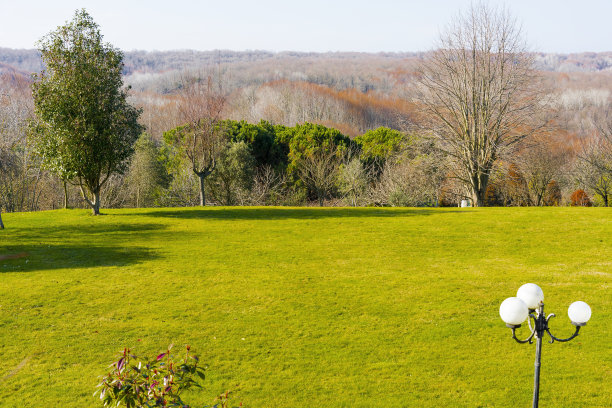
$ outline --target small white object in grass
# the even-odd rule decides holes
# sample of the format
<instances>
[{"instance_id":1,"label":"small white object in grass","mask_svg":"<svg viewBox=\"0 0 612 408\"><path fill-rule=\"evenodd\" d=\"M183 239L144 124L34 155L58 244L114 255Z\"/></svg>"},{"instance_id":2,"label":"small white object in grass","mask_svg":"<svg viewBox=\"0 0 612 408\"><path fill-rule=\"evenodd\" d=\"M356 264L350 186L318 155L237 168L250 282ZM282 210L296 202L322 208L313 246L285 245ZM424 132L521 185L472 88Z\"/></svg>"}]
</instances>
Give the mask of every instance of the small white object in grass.
<instances>
[{"instance_id":1,"label":"small white object in grass","mask_svg":"<svg viewBox=\"0 0 612 408\"><path fill-rule=\"evenodd\" d=\"M502 319L505 323L512 325L519 325L525 321L529 313L527 305L523 301L517 297L511 297L504 300L500 306L499 312Z\"/></svg>"},{"instance_id":2,"label":"small white object in grass","mask_svg":"<svg viewBox=\"0 0 612 408\"><path fill-rule=\"evenodd\" d=\"M590 319L591 315L591 310L590 306L586 303L582 301L576 301L569 306L568 311L568 315L570 319L573 323L584 324Z\"/></svg>"},{"instance_id":3,"label":"small white object in grass","mask_svg":"<svg viewBox=\"0 0 612 408\"><path fill-rule=\"evenodd\" d=\"M539 303L544 301L544 295L542 289L537 285L532 283L528 283L521 286L518 290L516 296L522 300L526 304L529 309L536 309L539 307Z\"/></svg>"}]
</instances>

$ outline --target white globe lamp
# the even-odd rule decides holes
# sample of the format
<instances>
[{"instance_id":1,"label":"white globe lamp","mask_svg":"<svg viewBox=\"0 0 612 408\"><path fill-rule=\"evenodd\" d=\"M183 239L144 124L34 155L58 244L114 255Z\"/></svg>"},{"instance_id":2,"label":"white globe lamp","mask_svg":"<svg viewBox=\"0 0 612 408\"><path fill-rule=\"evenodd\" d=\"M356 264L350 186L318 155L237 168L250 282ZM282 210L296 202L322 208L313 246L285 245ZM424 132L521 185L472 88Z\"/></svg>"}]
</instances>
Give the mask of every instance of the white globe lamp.
<instances>
[{"instance_id":1,"label":"white globe lamp","mask_svg":"<svg viewBox=\"0 0 612 408\"><path fill-rule=\"evenodd\" d=\"M500 306L499 312L502 319L509 327L518 326L524 322L527 318L529 311L527 306L524 301L517 297L511 297L504 300Z\"/></svg>"},{"instance_id":2,"label":"white globe lamp","mask_svg":"<svg viewBox=\"0 0 612 408\"><path fill-rule=\"evenodd\" d=\"M588 304L582 301L576 301L569 306L568 311L568 315L572 323L576 326L584 326L591 317L591 309Z\"/></svg>"},{"instance_id":3,"label":"white globe lamp","mask_svg":"<svg viewBox=\"0 0 612 408\"><path fill-rule=\"evenodd\" d=\"M518 290L516 296L522 300L526 304L528 308L533 310L538 309L540 302L543 302L544 296L542 289L537 285L533 283L528 283L521 286Z\"/></svg>"}]
</instances>

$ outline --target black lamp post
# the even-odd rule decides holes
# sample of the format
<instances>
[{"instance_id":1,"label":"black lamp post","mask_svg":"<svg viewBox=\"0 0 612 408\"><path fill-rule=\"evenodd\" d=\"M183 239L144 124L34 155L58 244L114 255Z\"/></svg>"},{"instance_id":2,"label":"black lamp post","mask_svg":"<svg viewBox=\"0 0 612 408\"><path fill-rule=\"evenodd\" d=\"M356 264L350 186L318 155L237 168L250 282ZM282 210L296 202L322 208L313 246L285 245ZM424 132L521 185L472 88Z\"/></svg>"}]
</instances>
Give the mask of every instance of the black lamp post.
<instances>
[{"instance_id":1,"label":"black lamp post","mask_svg":"<svg viewBox=\"0 0 612 408\"><path fill-rule=\"evenodd\" d=\"M546 332L550 338L549 343L557 342L567 342L578 336L581 327L585 326L591 315L591 309L585 302L579 301L572 303L567 311L572 323L576 328L573 335L564 339L557 338L549 330L549 320L556 314L544 315L544 297L542 289L533 283L528 283L520 287L516 297L507 298L500 306L500 315L506 326L512 329L512 338L519 343L533 343L533 339L536 338L536 350L534 379L533 408L537 408L539 401L539 385L542 339ZM527 319L531 334L524 340L517 339L515 331ZM533 328L530 320L533 319Z\"/></svg>"}]
</instances>

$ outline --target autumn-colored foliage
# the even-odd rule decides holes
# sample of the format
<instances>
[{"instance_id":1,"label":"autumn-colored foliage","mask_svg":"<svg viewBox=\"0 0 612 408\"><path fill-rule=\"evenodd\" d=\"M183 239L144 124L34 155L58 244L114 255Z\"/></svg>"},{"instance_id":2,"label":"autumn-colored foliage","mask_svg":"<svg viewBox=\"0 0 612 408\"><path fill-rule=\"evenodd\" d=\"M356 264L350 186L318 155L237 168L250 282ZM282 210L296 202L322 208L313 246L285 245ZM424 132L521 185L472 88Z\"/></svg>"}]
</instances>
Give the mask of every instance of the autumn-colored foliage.
<instances>
[{"instance_id":1,"label":"autumn-colored foliage","mask_svg":"<svg viewBox=\"0 0 612 408\"><path fill-rule=\"evenodd\" d=\"M529 204L528 197L528 188L527 183L523 175L522 175L515 164L511 164L508 170L507 177L508 181L507 182L508 195L512 205L519 206L525 206Z\"/></svg>"},{"instance_id":2,"label":"autumn-colored foliage","mask_svg":"<svg viewBox=\"0 0 612 408\"><path fill-rule=\"evenodd\" d=\"M560 205L562 198L562 194L561 189L558 183L554 180L548 184L546 189L546 193L544 197L543 204L546 206L556 206Z\"/></svg>"},{"instance_id":3,"label":"autumn-colored foliage","mask_svg":"<svg viewBox=\"0 0 612 408\"><path fill-rule=\"evenodd\" d=\"M315 102L321 98L326 101L335 101L334 109L345 111L348 116L342 120L350 122L344 124L342 130L348 135L354 137L370 129L381 126L398 127L398 118L413 123L418 120L418 107L416 103L390 95L384 95L374 91L363 92L356 89L338 90L327 86L301 81L291 81L283 79L265 83L262 88L285 91L282 94L290 94L301 100L307 107L303 120L323 124L328 126L333 123L334 127L338 128L338 120L325 119L325 113L319 110L323 109L320 103ZM278 122L282 122L283 112L281 111L273 118L266 118ZM313 103L309 103L308 99L314 99Z\"/></svg>"},{"instance_id":4,"label":"autumn-colored foliage","mask_svg":"<svg viewBox=\"0 0 612 408\"><path fill-rule=\"evenodd\" d=\"M572 194L570 198L572 207L573 206L584 206L588 207L592 206L592 203L590 199L585 191L581 189L580 189L578 190L577 190L573 193Z\"/></svg>"},{"instance_id":5,"label":"autumn-colored foliage","mask_svg":"<svg viewBox=\"0 0 612 408\"><path fill-rule=\"evenodd\" d=\"M496 183L489 183L486 190L485 195L485 206L504 206L505 204L503 197L503 193L502 193L500 184Z\"/></svg>"}]
</instances>

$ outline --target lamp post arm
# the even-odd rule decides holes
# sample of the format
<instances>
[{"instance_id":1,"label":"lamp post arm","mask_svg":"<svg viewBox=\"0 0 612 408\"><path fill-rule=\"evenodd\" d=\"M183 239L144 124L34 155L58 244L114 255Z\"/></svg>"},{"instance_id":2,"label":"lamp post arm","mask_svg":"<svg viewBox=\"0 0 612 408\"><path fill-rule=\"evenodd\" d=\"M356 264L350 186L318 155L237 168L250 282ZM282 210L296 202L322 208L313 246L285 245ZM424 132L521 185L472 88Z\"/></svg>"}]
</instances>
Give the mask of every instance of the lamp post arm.
<instances>
[{"instance_id":1,"label":"lamp post arm","mask_svg":"<svg viewBox=\"0 0 612 408\"><path fill-rule=\"evenodd\" d=\"M548 320L553 317L555 317L555 314L550 314L547 319L546 331L551 338L550 342L548 343L553 343L554 341L563 342L567 342L578 336L580 329L581 325L576 325L576 329L573 335L567 338L563 339L558 338L553 335L550 331L548 325Z\"/></svg>"},{"instance_id":2,"label":"lamp post arm","mask_svg":"<svg viewBox=\"0 0 612 408\"><path fill-rule=\"evenodd\" d=\"M529 315L529 318L527 320L529 328L531 331L535 330L535 326L536 318L531 312ZM532 317L534 321L534 325L532 328L531 319Z\"/></svg>"},{"instance_id":3,"label":"lamp post arm","mask_svg":"<svg viewBox=\"0 0 612 408\"><path fill-rule=\"evenodd\" d=\"M537 328L537 320L535 315L533 314L529 314L529 316L527 320L529 325L530 333L529 337L524 340L521 340L516 337L516 329L521 326L519 325L515 325L515 326L507 324L507 328L508 327L512 329L512 338L517 342L522 344L527 343L533 344L532 338L537 334L536 326ZM532 328L531 319L535 320L534 321L534 325Z\"/></svg>"},{"instance_id":4,"label":"lamp post arm","mask_svg":"<svg viewBox=\"0 0 612 408\"><path fill-rule=\"evenodd\" d=\"M516 337L516 332L515 334L516 328L521 327L519 326L513 326L512 328L511 326L512 332L512 338L517 342L522 344L527 343L532 343L532 340L537 330L533 329L530 334L529 337L524 340L521 340Z\"/></svg>"}]
</instances>

